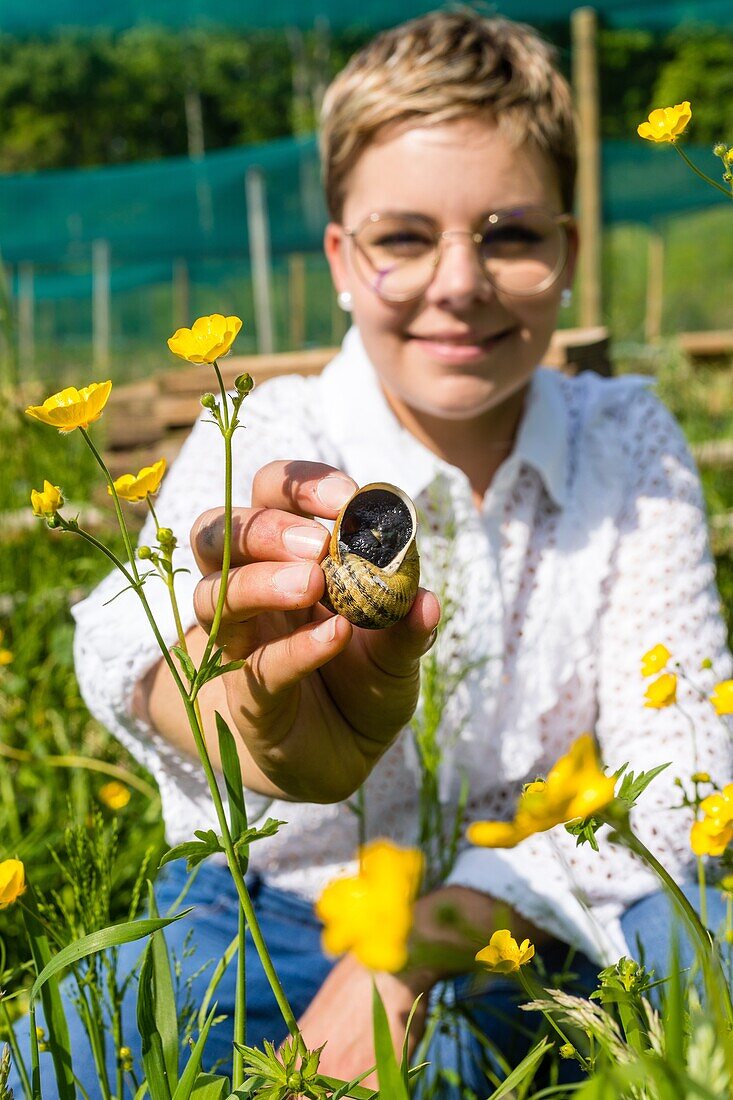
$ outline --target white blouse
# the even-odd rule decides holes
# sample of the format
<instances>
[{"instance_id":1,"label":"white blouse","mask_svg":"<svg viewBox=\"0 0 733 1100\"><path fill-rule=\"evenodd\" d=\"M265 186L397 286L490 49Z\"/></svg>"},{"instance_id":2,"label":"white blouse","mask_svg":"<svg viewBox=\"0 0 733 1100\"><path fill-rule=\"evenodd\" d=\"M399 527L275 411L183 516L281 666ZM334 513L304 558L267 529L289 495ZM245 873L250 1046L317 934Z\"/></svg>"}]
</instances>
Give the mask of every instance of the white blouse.
<instances>
[{"instance_id":1,"label":"white blouse","mask_svg":"<svg viewBox=\"0 0 733 1100\"><path fill-rule=\"evenodd\" d=\"M542 367L535 372L514 450L499 468L478 512L466 476L431 453L400 426L383 395L356 329L350 330L341 352L319 377L288 376L266 382L248 397L234 441L234 506L248 506L252 479L258 467L274 459L317 460L345 470L360 484L383 480L401 485L427 517L419 537L424 583L447 594L455 612L436 643L439 658L448 672L470 664L471 670L451 696L442 723L441 797L447 814L455 809L462 777L470 779L467 820L511 818L522 784L545 773L581 732L594 731L609 770L627 762L634 771L672 762L641 798L633 819L640 836L679 881L692 877L688 810L682 810L675 779L703 769L722 785L733 777L729 729L697 691L681 681L678 708L645 709L640 655L661 641L704 690L731 674L699 481L679 426L641 377L600 378L590 372L573 379ZM605 965L627 951L618 921L633 901L659 887L637 858L601 839L599 854L576 844L562 826L503 851L462 846L448 881L486 892ZM131 590L108 602L126 583L113 572L76 608L75 661L83 695L93 713L153 775L160 788L167 838L172 845L192 838L194 829L217 827L202 768L130 713L134 685L161 656L137 598ZM359 822L349 805L272 802L252 793L251 818L266 813L289 822L277 835L252 845L251 867L279 887L313 899L332 877L354 871ZM223 502L223 444L215 426L200 419L166 477L157 505L158 517L177 534L178 592L185 629L193 624L192 593L200 576L187 541L192 523L202 511ZM366 831L408 845L417 837L418 767L410 729L406 729L378 763L366 784ZM145 590L167 643L176 638L164 584L152 577ZM139 541L154 542L154 526L149 517ZM713 671L700 671L705 658L713 661ZM210 384L202 367L202 392Z\"/></svg>"}]
</instances>

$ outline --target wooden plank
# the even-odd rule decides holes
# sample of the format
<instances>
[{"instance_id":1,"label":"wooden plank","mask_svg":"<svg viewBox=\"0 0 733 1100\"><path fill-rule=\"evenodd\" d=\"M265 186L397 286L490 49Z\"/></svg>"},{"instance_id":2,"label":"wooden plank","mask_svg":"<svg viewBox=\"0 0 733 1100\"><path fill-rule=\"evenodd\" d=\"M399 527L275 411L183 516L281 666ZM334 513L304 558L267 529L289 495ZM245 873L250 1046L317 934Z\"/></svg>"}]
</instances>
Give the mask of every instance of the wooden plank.
<instances>
[{"instance_id":1,"label":"wooden plank","mask_svg":"<svg viewBox=\"0 0 733 1100\"><path fill-rule=\"evenodd\" d=\"M727 439L717 439L692 444L690 448L696 463L700 468L710 468L719 469L733 466L733 440Z\"/></svg>"},{"instance_id":2,"label":"wooden plank","mask_svg":"<svg viewBox=\"0 0 733 1100\"><path fill-rule=\"evenodd\" d=\"M289 352L266 355L236 356L228 357L219 364L226 388L233 388L235 377L244 372L250 372L256 383L281 374L298 373L306 375L317 373L337 354L339 348L320 348L294 352ZM218 389L213 371L206 366L192 366L168 371L155 376L161 393L180 394L200 394L208 390L214 392Z\"/></svg>"},{"instance_id":3,"label":"wooden plank","mask_svg":"<svg viewBox=\"0 0 733 1100\"><path fill-rule=\"evenodd\" d=\"M572 82L578 122L578 189L577 204L579 232L582 245L579 255L577 281L579 297L579 313L583 325L598 325L601 315L601 260L602 246L600 136L600 103L598 81L597 43L598 39L598 15L591 6L576 8L571 15L572 61Z\"/></svg>"},{"instance_id":4,"label":"wooden plank","mask_svg":"<svg viewBox=\"0 0 733 1100\"><path fill-rule=\"evenodd\" d=\"M733 354L733 329L731 330L722 330L680 333L677 338L680 348L693 359L722 358Z\"/></svg>"}]
</instances>

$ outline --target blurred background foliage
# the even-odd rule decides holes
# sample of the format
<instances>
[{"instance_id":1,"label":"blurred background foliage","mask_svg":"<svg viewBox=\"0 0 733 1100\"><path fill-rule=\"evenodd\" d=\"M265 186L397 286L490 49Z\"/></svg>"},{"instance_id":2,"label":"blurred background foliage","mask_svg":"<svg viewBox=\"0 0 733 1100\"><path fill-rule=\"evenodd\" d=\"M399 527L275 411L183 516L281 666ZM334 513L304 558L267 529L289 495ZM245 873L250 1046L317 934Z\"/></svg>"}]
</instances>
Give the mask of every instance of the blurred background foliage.
<instances>
[{"instance_id":1,"label":"blurred background foliage","mask_svg":"<svg viewBox=\"0 0 733 1100\"><path fill-rule=\"evenodd\" d=\"M214 150L314 131L317 94L303 100L293 89L294 56L311 75L311 92L322 86L371 35L368 30L333 31L326 41L316 31L291 34L274 31L194 31L186 33L142 25L118 34L107 31L64 31L52 37L21 39L0 35L0 172L10 172L125 163L187 154L190 145L187 116L192 94L199 97L205 149ZM695 103L695 142L713 142L733 130L733 34L715 28L688 28L661 35L645 30L602 29L599 40L603 138L628 138L653 104L679 101L682 92ZM546 25L542 31L558 48L566 71L570 55L568 25Z\"/></svg>"}]
</instances>

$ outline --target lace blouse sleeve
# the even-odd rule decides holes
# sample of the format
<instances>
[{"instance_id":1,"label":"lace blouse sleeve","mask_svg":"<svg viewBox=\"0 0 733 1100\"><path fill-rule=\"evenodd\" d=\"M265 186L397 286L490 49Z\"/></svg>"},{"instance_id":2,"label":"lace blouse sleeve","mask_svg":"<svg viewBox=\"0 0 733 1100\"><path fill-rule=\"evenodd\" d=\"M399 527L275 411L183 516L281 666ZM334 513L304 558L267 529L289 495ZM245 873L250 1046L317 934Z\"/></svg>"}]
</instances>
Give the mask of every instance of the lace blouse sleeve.
<instances>
[{"instance_id":1,"label":"lace blouse sleeve","mask_svg":"<svg viewBox=\"0 0 733 1100\"><path fill-rule=\"evenodd\" d=\"M708 772L717 785L730 782L733 772L729 731L705 697L715 682L732 674L707 534L707 524L700 483L680 428L655 395L643 390L636 393L632 408L625 411L626 492L618 524L618 540L605 583L595 648L597 655L597 735L605 765L613 771L626 761L634 773L670 762L642 796L632 818L637 833L679 882L693 877L693 859L689 844L691 813L682 809L678 778L688 786L693 771ZM627 951L619 921L624 910L637 899L659 888L659 883L638 859L599 836L600 852L577 846L574 839L561 826L504 852L470 848L461 856L450 880L468 885L492 883L492 891L536 924L606 963ZM678 705L657 709L645 707L640 657L660 641L666 645L679 674ZM712 661L713 671L701 670L702 661Z\"/></svg>"}]
</instances>

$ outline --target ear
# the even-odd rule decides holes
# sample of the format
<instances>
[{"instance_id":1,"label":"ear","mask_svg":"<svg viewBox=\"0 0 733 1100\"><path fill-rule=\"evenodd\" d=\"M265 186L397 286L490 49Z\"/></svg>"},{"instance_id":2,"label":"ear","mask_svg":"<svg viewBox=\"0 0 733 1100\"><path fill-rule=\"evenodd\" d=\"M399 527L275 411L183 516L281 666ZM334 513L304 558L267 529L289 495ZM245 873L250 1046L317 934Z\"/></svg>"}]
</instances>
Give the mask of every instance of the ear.
<instances>
[{"instance_id":1,"label":"ear","mask_svg":"<svg viewBox=\"0 0 733 1100\"><path fill-rule=\"evenodd\" d=\"M337 293L349 289L345 257L345 239L342 225L334 222L329 222L324 232L324 252L330 267L332 280Z\"/></svg>"}]
</instances>

